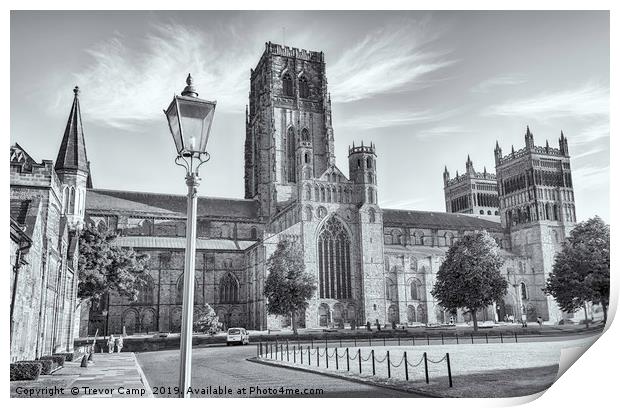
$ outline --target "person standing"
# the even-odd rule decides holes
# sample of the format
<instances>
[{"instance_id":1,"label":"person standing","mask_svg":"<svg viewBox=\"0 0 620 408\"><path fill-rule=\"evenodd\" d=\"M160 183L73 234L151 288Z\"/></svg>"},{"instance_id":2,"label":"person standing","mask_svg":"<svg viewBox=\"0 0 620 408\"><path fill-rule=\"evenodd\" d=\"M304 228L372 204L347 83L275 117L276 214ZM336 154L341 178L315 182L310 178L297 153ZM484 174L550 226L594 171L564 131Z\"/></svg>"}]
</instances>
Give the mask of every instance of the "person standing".
<instances>
[{"instance_id":1,"label":"person standing","mask_svg":"<svg viewBox=\"0 0 620 408\"><path fill-rule=\"evenodd\" d=\"M115 344L115 339L113 335L109 335L107 343L108 347L108 353L113 353Z\"/></svg>"},{"instance_id":2,"label":"person standing","mask_svg":"<svg viewBox=\"0 0 620 408\"><path fill-rule=\"evenodd\" d=\"M123 338L121 334L117 340L116 346L118 354L119 353L120 353L123 347Z\"/></svg>"}]
</instances>

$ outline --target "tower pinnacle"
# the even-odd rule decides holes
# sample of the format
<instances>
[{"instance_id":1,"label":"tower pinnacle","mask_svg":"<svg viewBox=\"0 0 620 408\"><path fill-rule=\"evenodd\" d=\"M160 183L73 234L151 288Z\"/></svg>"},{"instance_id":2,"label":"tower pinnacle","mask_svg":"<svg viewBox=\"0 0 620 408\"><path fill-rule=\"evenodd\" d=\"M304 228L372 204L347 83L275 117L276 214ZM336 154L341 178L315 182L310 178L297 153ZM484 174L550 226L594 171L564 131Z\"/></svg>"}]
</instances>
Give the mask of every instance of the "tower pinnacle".
<instances>
[{"instance_id":1,"label":"tower pinnacle","mask_svg":"<svg viewBox=\"0 0 620 408\"><path fill-rule=\"evenodd\" d=\"M56 159L55 166L56 171L78 170L88 173L88 162L87 158L80 110L79 97L80 90L77 85L73 90L74 94L74 98L59 151Z\"/></svg>"}]
</instances>

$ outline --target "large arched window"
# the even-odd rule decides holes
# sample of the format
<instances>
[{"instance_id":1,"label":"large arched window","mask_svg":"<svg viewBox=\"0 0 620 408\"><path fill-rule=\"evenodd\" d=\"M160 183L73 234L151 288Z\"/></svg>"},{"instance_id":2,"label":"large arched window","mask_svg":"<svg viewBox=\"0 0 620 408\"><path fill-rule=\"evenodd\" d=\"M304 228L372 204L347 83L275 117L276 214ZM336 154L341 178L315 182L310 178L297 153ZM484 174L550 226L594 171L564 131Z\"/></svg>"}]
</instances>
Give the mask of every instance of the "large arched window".
<instances>
[{"instance_id":1,"label":"large arched window","mask_svg":"<svg viewBox=\"0 0 620 408\"><path fill-rule=\"evenodd\" d=\"M319 280L320 298L326 298L345 299L352 297L351 278L350 249L350 238L343 224L333 216L325 222L319 234L318 243Z\"/></svg>"},{"instance_id":2,"label":"large arched window","mask_svg":"<svg viewBox=\"0 0 620 408\"><path fill-rule=\"evenodd\" d=\"M144 282L139 285L138 289L138 293L137 302L140 303L149 305L154 303L154 298L153 294L154 290L154 286L153 281L150 275L143 276Z\"/></svg>"},{"instance_id":3,"label":"large arched window","mask_svg":"<svg viewBox=\"0 0 620 408\"><path fill-rule=\"evenodd\" d=\"M310 138L309 131L305 128L304 128L301 133L301 137L302 141L307 142L311 141L310 140Z\"/></svg>"},{"instance_id":4,"label":"large arched window","mask_svg":"<svg viewBox=\"0 0 620 408\"><path fill-rule=\"evenodd\" d=\"M294 96L293 89L293 82L291 77L289 73L285 73L282 78L283 95L288 96Z\"/></svg>"},{"instance_id":5,"label":"large arched window","mask_svg":"<svg viewBox=\"0 0 620 408\"><path fill-rule=\"evenodd\" d=\"M419 290L421 285L419 281L414 279L415 280L412 280L410 284L411 298L413 300L420 300L420 295Z\"/></svg>"},{"instance_id":6,"label":"large arched window","mask_svg":"<svg viewBox=\"0 0 620 408\"><path fill-rule=\"evenodd\" d=\"M239 300L239 285L237 280L232 274L228 273L221 279L220 284L220 303L237 303Z\"/></svg>"},{"instance_id":7,"label":"large arched window","mask_svg":"<svg viewBox=\"0 0 620 408\"><path fill-rule=\"evenodd\" d=\"M521 296L522 300L526 300L529 298L528 293L527 287L525 283L523 282L521 282L520 286L521 292Z\"/></svg>"},{"instance_id":8,"label":"large arched window","mask_svg":"<svg viewBox=\"0 0 620 408\"><path fill-rule=\"evenodd\" d=\"M295 132L292 126L291 128L288 129L287 136L286 144L287 148L287 155L286 153L287 161L287 180L290 182L296 182L296 172L295 149Z\"/></svg>"},{"instance_id":9,"label":"large arched window","mask_svg":"<svg viewBox=\"0 0 620 408\"><path fill-rule=\"evenodd\" d=\"M310 95L310 90L308 80L303 76L302 75L299 79L299 89L300 97L303 98L308 98Z\"/></svg>"}]
</instances>

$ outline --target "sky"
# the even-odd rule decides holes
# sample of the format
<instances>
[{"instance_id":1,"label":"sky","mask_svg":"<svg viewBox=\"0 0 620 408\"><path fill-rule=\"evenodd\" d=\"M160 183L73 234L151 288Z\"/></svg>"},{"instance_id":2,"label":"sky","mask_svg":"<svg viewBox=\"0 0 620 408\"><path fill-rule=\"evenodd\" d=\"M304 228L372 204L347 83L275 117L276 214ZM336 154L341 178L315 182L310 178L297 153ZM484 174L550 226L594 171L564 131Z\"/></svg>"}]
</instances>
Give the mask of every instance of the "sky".
<instances>
[{"instance_id":1,"label":"sky","mask_svg":"<svg viewBox=\"0 0 620 408\"><path fill-rule=\"evenodd\" d=\"M267 11L231 12L209 11L179 12L124 11L120 12L11 12L11 144L17 142L36 160L55 160L73 98L72 88L78 84L88 156L95 188L185 194L184 170L174 164L175 150L163 112L175 93L181 93L187 73L191 73L201 98L218 101L209 144L211 160L202 167L200 195L243 198L244 111L248 101L250 69L257 64L267 41L325 53L328 86L332 101L337 166L348 175L347 148L352 142L376 143L379 198L382 208L445 211L442 175L445 165L454 178L456 171L463 174L468 153L477 171L495 171L493 150L497 140L505 153L523 148L526 125L530 127L537 145L557 147L561 129L568 138L578 221L598 214L609 223L609 13L593 11L399 12L279 12Z\"/></svg>"}]
</instances>

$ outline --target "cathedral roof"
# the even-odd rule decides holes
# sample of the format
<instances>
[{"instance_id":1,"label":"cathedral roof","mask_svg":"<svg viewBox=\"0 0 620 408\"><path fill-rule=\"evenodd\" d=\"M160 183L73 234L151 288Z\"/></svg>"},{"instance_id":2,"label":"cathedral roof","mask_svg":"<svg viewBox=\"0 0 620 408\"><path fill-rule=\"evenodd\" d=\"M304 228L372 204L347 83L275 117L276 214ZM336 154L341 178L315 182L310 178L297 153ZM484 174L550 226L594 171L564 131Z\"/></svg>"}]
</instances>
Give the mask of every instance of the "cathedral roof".
<instances>
[{"instance_id":1,"label":"cathedral roof","mask_svg":"<svg viewBox=\"0 0 620 408\"><path fill-rule=\"evenodd\" d=\"M161 249L185 249L187 241L185 237L171 237L149 236L119 236L113 242L113 244L122 247L140 248ZM196 249L201 250L244 250L255 244L257 241L239 241L224 239L212 239L196 238Z\"/></svg>"},{"instance_id":2,"label":"cathedral roof","mask_svg":"<svg viewBox=\"0 0 620 408\"><path fill-rule=\"evenodd\" d=\"M501 223L487 219L469 215L454 213L420 211L387 209L383 209L383 219L384 225L409 225L422 228L453 229L475 229L480 230L485 229L491 231L502 231Z\"/></svg>"},{"instance_id":3,"label":"cathedral roof","mask_svg":"<svg viewBox=\"0 0 620 408\"><path fill-rule=\"evenodd\" d=\"M86 196L86 211L91 213L102 212L117 212L147 214L153 216L185 217L187 202L186 195L177 195L127 191L95 189L88 189ZM252 200L209 197L198 197L197 214L199 216L250 219L255 221L258 217L258 205L256 201Z\"/></svg>"},{"instance_id":4,"label":"cathedral roof","mask_svg":"<svg viewBox=\"0 0 620 408\"><path fill-rule=\"evenodd\" d=\"M79 101L79 88L76 86L74 90L74 99L56 161L55 166L55 170L80 170L88 173L88 165L82 123Z\"/></svg>"}]
</instances>

